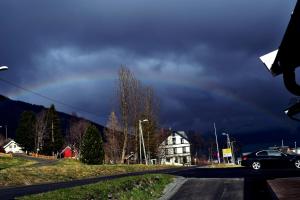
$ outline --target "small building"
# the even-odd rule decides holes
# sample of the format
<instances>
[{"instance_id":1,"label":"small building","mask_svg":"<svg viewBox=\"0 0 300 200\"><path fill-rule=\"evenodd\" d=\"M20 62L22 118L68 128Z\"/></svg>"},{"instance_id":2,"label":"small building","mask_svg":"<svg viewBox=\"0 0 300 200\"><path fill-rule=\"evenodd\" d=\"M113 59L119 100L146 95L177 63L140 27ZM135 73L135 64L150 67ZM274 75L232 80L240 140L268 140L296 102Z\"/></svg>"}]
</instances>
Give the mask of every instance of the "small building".
<instances>
[{"instance_id":1,"label":"small building","mask_svg":"<svg viewBox=\"0 0 300 200\"><path fill-rule=\"evenodd\" d=\"M190 165L191 163L191 152L190 143L184 131L174 131L160 144L159 149L159 161L161 164L178 165Z\"/></svg>"},{"instance_id":2,"label":"small building","mask_svg":"<svg viewBox=\"0 0 300 200\"><path fill-rule=\"evenodd\" d=\"M13 140L8 141L3 147L5 152L6 153L24 153L24 150L23 152L22 147L20 147L18 143L17 143Z\"/></svg>"},{"instance_id":3,"label":"small building","mask_svg":"<svg viewBox=\"0 0 300 200\"><path fill-rule=\"evenodd\" d=\"M66 146L61 152L61 154L60 152L61 157L65 158L69 158L73 157L73 152L71 147L70 146Z\"/></svg>"}]
</instances>

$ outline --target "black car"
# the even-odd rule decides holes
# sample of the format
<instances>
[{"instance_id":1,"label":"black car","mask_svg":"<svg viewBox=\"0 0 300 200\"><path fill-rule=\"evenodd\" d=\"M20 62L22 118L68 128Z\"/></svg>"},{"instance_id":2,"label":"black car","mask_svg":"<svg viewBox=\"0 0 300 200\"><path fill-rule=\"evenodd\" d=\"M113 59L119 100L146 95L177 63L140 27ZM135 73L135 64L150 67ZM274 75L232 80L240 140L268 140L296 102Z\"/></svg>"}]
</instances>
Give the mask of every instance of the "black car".
<instances>
[{"instance_id":1,"label":"black car","mask_svg":"<svg viewBox=\"0 0 300 200\"><path fill-rule=\"evenodd\" d=\"M300 169L300 156L295 154L287 154L277 150L263 150L255 152L242 156L242 158L241 165L247 167L251 167L256 170L267 167L295 167Z\"/></svg>"}]
</instances>

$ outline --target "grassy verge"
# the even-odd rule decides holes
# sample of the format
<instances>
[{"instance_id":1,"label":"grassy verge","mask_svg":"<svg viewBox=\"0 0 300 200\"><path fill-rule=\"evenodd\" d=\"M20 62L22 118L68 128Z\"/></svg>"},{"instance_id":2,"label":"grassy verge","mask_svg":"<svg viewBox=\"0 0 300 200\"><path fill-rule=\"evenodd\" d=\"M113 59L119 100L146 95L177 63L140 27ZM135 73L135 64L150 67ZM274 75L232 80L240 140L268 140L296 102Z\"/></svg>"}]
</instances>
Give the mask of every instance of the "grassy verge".
<instances>
[{"instance_id":1,"label":"grassy verge","mask_svg":"<svg viewBox=\"0 0 300 200\"><path fill-rule=\"evenodd\" d=\"M0 170L0 186L30 185L34 184L54 182L65 181L98 176L103 176L133 172L149 170L153 170L169 168L171 166L157 166L135 165L87 165L75 160L68 159L64 160L61 160L55 164L50 165L46 166L29 166L13 167Z\"/></svg>"},{"instance_id":2,"label":"grassy verge","mask_svg":"<svg viewBox=\"0 0 300 200\"><path fill-rule=\"evenodd\" d=\"M0 170L1 170L13 167L27 166L35 163L36 162L20 158L10 157L2 157L1 155L0 160Z\"/></svg>"},{"instance_id":3,"label":"grassy verge","mask_svg":"<svg viewBox=\"0 0 300 200\"><path fill-rule=\"evenodd\" d=\"M219 163L221 164L217 164L207 165L207 168L232 168L241 167L241 165L236 165L232 164L228 163L230 164L224 163Z\"/></svg>"},{"instance_id":4,"label":"grassy verge","mask_svg":"<svg viewBox=\"0 0 300 200\"><path fill-rule=\"evenodd\" d=\"M51 192L44 193L17 198L24 200L37 200L41 199L45 200L49 199L50 200L57 199L55 200L68 199L87 199L85 200L94 199L111 199L126 200L130 199L141 200L146 200L156 199L160 197L166 185L172 181L172 176L168 175L156 174L152 174L150 175L146 175L122 178L88 185L65 189L61 189Z\"/></svg>"}]
</instances>

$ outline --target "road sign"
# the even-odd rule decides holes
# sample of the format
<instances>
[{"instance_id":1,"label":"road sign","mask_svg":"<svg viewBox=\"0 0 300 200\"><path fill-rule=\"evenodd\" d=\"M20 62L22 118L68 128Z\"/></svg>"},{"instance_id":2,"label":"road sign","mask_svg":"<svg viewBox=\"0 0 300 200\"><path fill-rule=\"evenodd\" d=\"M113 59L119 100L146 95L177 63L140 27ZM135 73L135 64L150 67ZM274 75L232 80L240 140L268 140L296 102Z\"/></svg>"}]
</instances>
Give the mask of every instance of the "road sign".
<instances>
[{"instance_id":1,"label":"road sign","mask_svg":"<svg viewBox=\"0 0 300 200\"><path fill-rule=\"evenodd\" d=\"M222 149L223 157L232 157L232 152L230 148L225 148L227 149Z\"/></svg>"}]
</instances>

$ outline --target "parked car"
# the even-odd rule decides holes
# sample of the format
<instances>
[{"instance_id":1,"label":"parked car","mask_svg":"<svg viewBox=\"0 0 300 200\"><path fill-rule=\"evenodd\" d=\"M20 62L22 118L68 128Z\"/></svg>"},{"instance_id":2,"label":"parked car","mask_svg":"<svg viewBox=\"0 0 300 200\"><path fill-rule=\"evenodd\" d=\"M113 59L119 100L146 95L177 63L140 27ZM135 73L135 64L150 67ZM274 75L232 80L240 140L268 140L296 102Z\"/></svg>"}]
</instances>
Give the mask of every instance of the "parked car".
<instances>
[{"instance_id":1,"label":"parked car","mask_svg":"<svg viewBox=\"0 0 300 200\"><path fill-rule=\"evenodd\" d=\"M251 167L255 170L258 170L262 168L272 167L276 168L283 167L295 167L300 169L300 156L295 154L287 154L282 152L278 150L261 150L242 156L242 158L241 165L247 167Z\"/></svg>"}]
</instances>

